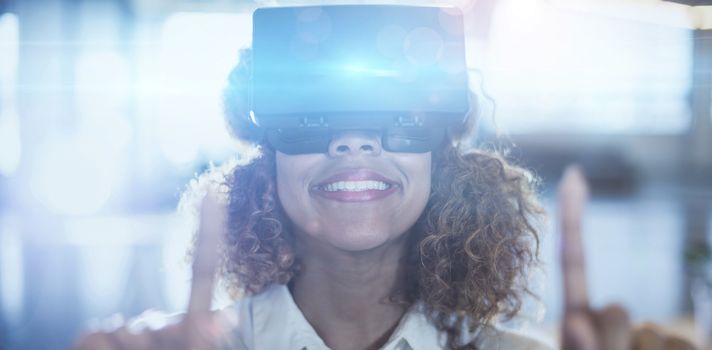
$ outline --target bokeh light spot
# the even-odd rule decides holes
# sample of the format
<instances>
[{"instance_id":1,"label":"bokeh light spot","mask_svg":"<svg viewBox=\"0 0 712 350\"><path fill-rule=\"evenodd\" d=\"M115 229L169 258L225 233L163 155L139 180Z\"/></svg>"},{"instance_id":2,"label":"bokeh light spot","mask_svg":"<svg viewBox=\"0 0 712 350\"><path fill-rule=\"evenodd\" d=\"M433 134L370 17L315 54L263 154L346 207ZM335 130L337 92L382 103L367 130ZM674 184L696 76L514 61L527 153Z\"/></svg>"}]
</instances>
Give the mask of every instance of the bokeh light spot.
<instances>
[{"instance_id":1,"label":"bokeh light spot","mask_svg":"<svg viewBox=\"0 0 712 350\"><path fill-rule=\"evenodd\" d=\"M440 58L442 53L443 41L439 34L430 28L420 27L412 30L406 37L404 45L405 53L408 60L412 63L418 65L430 65L436 63Z\"/></svg>"}]
</instances>

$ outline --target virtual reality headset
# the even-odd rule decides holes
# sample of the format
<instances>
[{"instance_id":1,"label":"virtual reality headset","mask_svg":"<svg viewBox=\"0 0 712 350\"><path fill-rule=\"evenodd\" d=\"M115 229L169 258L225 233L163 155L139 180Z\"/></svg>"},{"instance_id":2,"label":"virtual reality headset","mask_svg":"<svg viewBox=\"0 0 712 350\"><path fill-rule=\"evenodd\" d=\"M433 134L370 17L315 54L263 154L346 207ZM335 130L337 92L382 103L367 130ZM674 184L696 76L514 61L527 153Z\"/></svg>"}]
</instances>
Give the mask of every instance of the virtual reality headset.
<instances>
[{"instance_id":1,"label":"virtual reality headset","mask_svg":"<svg viewBox=\"0 0 712 350\"><path fill-rule=\"evenodd\" d=\"M253 18L252 67L249 98L250 122L265 134L268 141L276 149L286 154L325 153L334 134L344 130L378 130L382 136L382 148L394 152L428 152L443 144L447 129L464 127L470 109L462 13L454 8L381 5L333 5L325 6L262 8L255 11Z\"/></svg>"}]
</instances>

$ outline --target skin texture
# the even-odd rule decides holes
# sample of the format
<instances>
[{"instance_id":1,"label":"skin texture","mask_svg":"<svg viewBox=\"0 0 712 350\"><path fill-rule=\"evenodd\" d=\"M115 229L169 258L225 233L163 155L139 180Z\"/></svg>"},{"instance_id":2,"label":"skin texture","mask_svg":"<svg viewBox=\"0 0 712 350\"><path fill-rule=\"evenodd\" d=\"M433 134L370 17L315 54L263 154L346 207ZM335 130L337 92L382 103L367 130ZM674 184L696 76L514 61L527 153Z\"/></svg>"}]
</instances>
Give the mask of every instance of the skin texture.
<instances>
[{"instance_id":1,"label":"skin texture","mask_svg":"<svg viewBox=\"0 0 712 350\"><path fill-rule=\"evenodd\" d=\"M376 136L361 132L340 133L332 142L328 153L291 156L278 153L276 160L278 193L285 211L294 222L297 253L301 258L301 271L292 282L292 291L296 302L306 317L328 346L334 349L376 349L384 343L406 310L403 305L384 302L398 285L402 259L405 254L405 235L414 224L425 207L429 196L431 157L430 153L415 154L386 152L381 149L380 142ZM321 197L314 193L314 186L336 173L360 169L374 171L397 183L397 190L385 198L355 202L343 202Z\"/></svg>"},{"instance_id":2,"label":"skin texture","mask_svg":"<svg viewBox=\"0 0 712 350\"><path fill-rule=\"evenodd\" d=\"M332 142L327 154L286 155L277 151L276 164L278 193L282 206L295 225L295 233L298 239L329 246L336 250L357 252L378 248L398 238L412 227L424 209L430 192L431 153L394 153L383 151L376 135L353 131L339 134ZM375 172L397 183L397 190L387 197L375 200L346 202L325 198L315 194L317 185L335 174L363 170Z\"/></svg>"}]
</instances>

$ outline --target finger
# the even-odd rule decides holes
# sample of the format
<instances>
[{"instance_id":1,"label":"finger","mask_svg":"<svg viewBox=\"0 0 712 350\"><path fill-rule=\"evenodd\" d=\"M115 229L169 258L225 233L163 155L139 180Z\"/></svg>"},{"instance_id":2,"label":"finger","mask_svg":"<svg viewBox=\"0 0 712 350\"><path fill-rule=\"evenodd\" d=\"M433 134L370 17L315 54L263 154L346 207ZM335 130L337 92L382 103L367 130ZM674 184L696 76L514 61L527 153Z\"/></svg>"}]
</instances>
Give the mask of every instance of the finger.
<instances>
[{"instance_id":1,"label":"finger","mask_svg":"<svg viewBox=\"0 0 712 350\"><path fill-rule=\"evenodd\" d=\"M596 331L589 315L583 312L572 312L565 314L562 326L562 350L599 350L598 341L596 335Z\"/></svg>"},{"instance_id":2,"label":"finger","mask_svg":"<svg viewBox=\"0 0 712 350\"><path fill-rule=\"evenodd\" d=\"M601 344L601 349L608 350L630 350L632 342L631 329L631 324L627 313L623 307L616 305L609 305L600 311L596 312L595 316L598 333Z\"/></svg>"},{"instance_id":3,"label":"finger","mask_svg":"<svg viewBox=\"0 0 712 350\"><path fill-rule=\"evenodd\" d=\"M662 334L662 332L652 325L645 325L635 330L633 337L633 350L665 350L665 338Z\"/></svg>"},{"instance_id":4,"label":"finger","mask_svg":"<svg viewBox=\"0 0 712 350\"><path fill-rule=\"evenodd\" d=\"M189 349L193 350L194 349L217 349L222 342L226 332L216 314L213 312L208 314L191 314L188 319L186 325L186 331L189 335Z\"/></svg>"},{"instance_id":5,"label":"finger","mask_svg":"<svg viewBox=\"0 0 712 350\"><path fill-rule=\"evenodd\" d=\"M215 274L218 261L218 253L217 249L226 225L226 213L225 208L220 202L216 194L209 192L205 197L201 206L200 223L195 245L192 269L193 274L192 279L190 296L188 308L188 313L197 312L209 312L213 296L213 289L215 278Z\"/></svg>"},{"instance_id":6,"label":"finger","mask_svg":"<svg viewBox=\"0 0 712 350\"><path fill-rule=\"evenodd\" d=\"M120 344L121 349L141 350L156 349L156 344L153 343L151 335L148 331L137 332L131 331L127 326L122 326L109 334L117 344Z\"/></svg>"},{"instance_id":7,"label":"finger","mask_svg":"<svg viewBox=\"0 0 712 350\"><path fill-rule=\"evenodd\" d=\"M149 337L150 345L147 349L168 349L173 350L182 349L199 350L233 348L224 346L225 340L229 335L229 329L221 324L217 316L218 311L212 311L208 312L203 312L189 313L178 323L168 325L158 329L146 332Z\"/></svg>"},{"instance_id":8,"label":"finger","mask_svg":"<svg viewBox=\"0 0 712 350\"><path fill-rule=\"evenodd\" d=\"M565 308L566 312L588 309L588 302L581 227L582 216L588 190L581 169L577 166L569 166L565 171L559 187L559 212L561 243L561 259L564 290Z\"/></svg>"},{"instance_id":9,"label":"finger","mask_svg":"<svg viewBox=\"0 0 712 350\"><path fill-rule=\"evenodd\" d=\"M116 346L116 342L112 340L108 333L102 332L94 332L81 337L77 343L73 346L73 350L122 350L121 348Z\"/></svg>"},{"instance_id":10,"label":"finger","mask_svg":"<svg viewBox=\"0 0 712 350\"><path fill-rule=\"evenodd\" d=\"M185 320L191 317L192 314L187 314L187 317L183 319L179 323L171 324L161 328L147 332L151 339L152 349L171 350L196 350L200 349L192 345L193 341L193 330L190 324L186 323Z\"/></svg>"},{"instance_id":11,"label":"finger","mask_svg":"<svg viewBox=\"0 0 712 350\"><path fill-rule=\"evenodd\" d=\"M697 348L693 344L686 340L678 337L671 336L666 339L665 344L665 350L694 350Z\"/></svg>"}]
</instances>

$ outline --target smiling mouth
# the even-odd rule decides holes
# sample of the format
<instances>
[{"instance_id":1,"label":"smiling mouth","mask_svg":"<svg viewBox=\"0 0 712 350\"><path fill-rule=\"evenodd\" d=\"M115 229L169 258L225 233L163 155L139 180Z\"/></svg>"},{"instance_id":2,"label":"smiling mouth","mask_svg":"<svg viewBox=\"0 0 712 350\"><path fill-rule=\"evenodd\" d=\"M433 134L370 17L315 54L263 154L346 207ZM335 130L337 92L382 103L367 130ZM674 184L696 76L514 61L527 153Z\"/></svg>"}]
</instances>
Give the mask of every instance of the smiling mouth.
<instances>
[{"instance_id":1,"label":"smiling mouth","mask_svg":"<svg viewBox=\"0 0 712 350\"><path fill-rule=\"evenodd\" d=\"M339 181L326 184L317 187L317 189L322 191L329 192L352 192L377 191L385 191L391 188L392 185L382 181L372 180L367 180L363 181Z\"/></svg>"},{"instance_id":2,"label":"smiling mouth","mask_svg":"<svg viewBox=\"0 0 712 350\"><path fill-rule=\"evenodd\" d=\"M367 169L346 169L331 176L323 180L315 186L311 188L311 193L326 200L341 202L365 202L383 199L401 191L401 184L373 170Z\"/></svg>"},{"instance_id":3,"label":"smiling mouth","mask_svg":"<svg viewBox=\"0 0 712 350\"><path fill-rule=\"evenodd\" d=\"M369 179L371 180L351 180L330 182L314 187L312 193L324 199L340 202L368 202L383 199L397 192L400 187L398 184L392 184L384 181Z\"/></svg>"}]
</instances>

